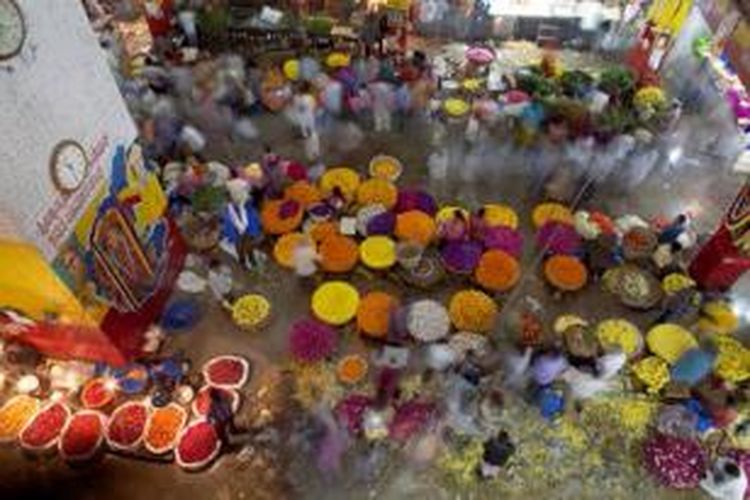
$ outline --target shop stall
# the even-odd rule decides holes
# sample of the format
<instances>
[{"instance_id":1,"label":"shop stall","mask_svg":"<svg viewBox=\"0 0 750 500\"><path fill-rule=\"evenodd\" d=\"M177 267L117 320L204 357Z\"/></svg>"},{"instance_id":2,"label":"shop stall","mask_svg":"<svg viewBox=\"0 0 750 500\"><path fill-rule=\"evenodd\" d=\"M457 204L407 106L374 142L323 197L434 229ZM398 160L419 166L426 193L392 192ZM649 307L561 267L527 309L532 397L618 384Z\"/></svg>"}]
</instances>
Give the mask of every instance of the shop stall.
<instances>
[{"instance_id":1,"label":"shop stall","mask_svg":"<svg viewBox=\"0 0 750 500\"><path fill-rule=\"evenodd\" d=\"M541 45L549 47L559 47L565 42L569 42L575 39L585 40L590 39L603 22L613 22L618 20L619 14L617 10L605 6L601 3L592 1L576 2L553 0L543 0L531 2L516 0L495 0L490 3L490 14L513 26L512 38L535 41Z\"/></svg>"},{"instance_id":2,"label":"shop stall","mask_svg":"<svg viewBox=\"0 0 750 500\"><path fill-rule=\"evenodd\" d=\"M165 214L166 200L155 172L145 163L136 139L136 130L80 3L28 0L18 2L19 10L27 30L16 55L2 62L11 69L0 82L0 94L18 96L3 105L0 146L4 167L0 173L3 189L0 198L4 218L13 221L18 229L14 238L5 238L0 244L2 262L17 262L18 266L4 266L0 279L0 308L20 314L34 325L24 337L17 336L51 357L74 357L118 363L141 354L143 332L160 314L184 257L181 238ZM72 35L60 39L60 30Z\"/></svg>"}]
</instances>

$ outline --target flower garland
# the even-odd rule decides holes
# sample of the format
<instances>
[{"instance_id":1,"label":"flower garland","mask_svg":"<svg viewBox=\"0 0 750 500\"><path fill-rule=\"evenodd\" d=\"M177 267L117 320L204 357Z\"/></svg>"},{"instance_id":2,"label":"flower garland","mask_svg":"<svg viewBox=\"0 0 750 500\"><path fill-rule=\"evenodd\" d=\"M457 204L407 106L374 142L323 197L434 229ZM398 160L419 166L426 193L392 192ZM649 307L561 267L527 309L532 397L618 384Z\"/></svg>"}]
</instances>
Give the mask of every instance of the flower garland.
<instances>
[{"instance_id":1,"label":"flower garland","mask_svg":"<svg viewBox=\"0 0 750 500\"><path fill-rule=\"evenodd\" d=\"M480 243L473 241L451 241L444 246L440 253L441 259L446 269L449 271L460 274L471 274L476 268L481 258L483 249Z\"/></svg>"},{"instance_id":2,"label":"flower garland","mask_svg":"<svg viewBox=\"0 0 750 500\"><path fill-rule=\"evenodd\" d=\"M294 399L307 409L315 408L322 404L327 405L333 405L335 401L341 397L342 390L341 385L336 383L336 376L334 371L328 363L322 362L312 364L306 363L293 365L292 368L295 374L295 384Z\"/></svg>"},{"instance_id":3,"label":"flower garland","mask_svg":"<svg viewBox=\"0 0 750 500\"><path fill-rule=\"evenodd\" d=\"M429 215L433 215L437 213L438 207L434 197L428 192L416 189L401 189L398 194L398 200L395 209L395 213L402 213L414 210L419 210Z\"/></svg>"}]
</instances>

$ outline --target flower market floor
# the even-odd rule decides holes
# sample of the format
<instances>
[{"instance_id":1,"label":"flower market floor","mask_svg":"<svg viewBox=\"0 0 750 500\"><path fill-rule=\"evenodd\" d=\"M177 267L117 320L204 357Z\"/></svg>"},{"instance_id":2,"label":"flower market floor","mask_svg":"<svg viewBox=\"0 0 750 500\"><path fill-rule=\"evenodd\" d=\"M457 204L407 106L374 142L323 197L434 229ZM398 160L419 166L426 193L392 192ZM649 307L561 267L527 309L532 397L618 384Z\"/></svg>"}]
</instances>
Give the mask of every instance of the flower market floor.
<instances>
[{"instance_id":1,"label":"flower market floor","mask_svg":"<svg viewBox=\"0 0 750 500\"><path fill-rule=\"evenodd\" d=\"M270 263L260 272L249 273L233 268L243 290L265 294L273 308L271 324L254 334L237 329L229 315L207 294L200 296L204 316L193 330L174 335L168 340L167 350L183 349L196 367L216 354L233 353L245 356L253 362L253 373L238 420L255 425L269 424L249 447L223 456L209 470L189 475L170 463L161 464L108 455L103 460L80 467L69 467L54 458L29 458L13 447L0 448L0 491L13 493L7 498L160 499L261 499L308 498L312 499L503 498L698 498L703 494L698 490L682 493L660 489L644 471L639 459L640 443L654 406L650 401L625 393L589 402L579 411L550 424L539 416L539 410L511 392L506 395L500 426L508 431L517 449L510 466L494 481L478 481L475 470L482 442L454 436L449 449L428 465L418 459L419 450L388 445L377 449L359 441L351 447L337 476L325 477L318 472L305 439L295 439L306 424L299 399L313 410L317 403L333 403L343 394L331 367L303 374L290 368L287 361L287 333L293 321L308 314L312 287L299 282L291 273ZM505 202L518 211L527 241L533 241L529 214L539 199L529 194L537 180L512 165L506 165L500 149L489 149L482 158L481 174L471 182L429 180L425 164L429 150L426 127L411 125L402 136L395 133L340 142L339 135L348 133L342 124L335 124L323 137L327 165L346 165L364 171L370 158L379 152L398 157L407 169L399 184L426 187L445 202L456 200L472 206L485 202ZM595 207L611 214L635 213L645 217L664 216L669 218L686 209L694 214L698 228L707 232L739 188L740 180L728 173L705 173L713 165L700 157L678 172L655 171L635 192L619 194L615 186L603 185L580 201L583 207ZM655 320L656 312L636 313L621 305L594 282L580 292L557 299L540 277L539 260L530 243L526 245L523 260L523 276L514 291L501 299L501 326L510 322L515 311L536 301L545 326L562 313L575 313L594 323L605 318L624 317L645 330ZM350 278L360 289L384 289L398 294L405 300L427 296L443 300L462 287L461 280L451 280L432 292L419 291L366 273L356 273ZM257 123L278 153L291 157L301 157L301 141L293 139L287 123L279 118L263 116ZM208 137L212 148L207 157L228 163L247 162L262 154L259 144L236 145L220 137ZM436 381L409 375L403 381L402 391L440 396ZM355 334L348 333L338 350L342 352L367 352ZM295 377L309 379L306 383L321 387L318 393L295 394ZM737 297L750 297L750 279L736 289Z\"/></svg>"}]
</instances>

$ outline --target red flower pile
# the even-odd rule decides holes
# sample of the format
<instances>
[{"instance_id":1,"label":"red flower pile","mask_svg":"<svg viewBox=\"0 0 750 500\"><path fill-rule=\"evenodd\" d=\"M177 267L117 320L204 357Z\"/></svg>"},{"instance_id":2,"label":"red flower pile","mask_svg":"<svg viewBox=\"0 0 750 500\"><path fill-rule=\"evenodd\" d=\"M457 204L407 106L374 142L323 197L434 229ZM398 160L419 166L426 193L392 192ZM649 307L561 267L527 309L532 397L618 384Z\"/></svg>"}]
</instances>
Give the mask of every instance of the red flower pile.
<instances>
[{"instance_id":1,"label":"red flower pile","mask_svg":"<svg viewBox=\"0 0 750 500\"><path fill-rule=\"evenodd\" d=\"M70 410L65 404L57 402L47 406L35 415L20 433L19 438L21 445L25 448L31 450L41 450L50 448L56 444L63 429L70 415Z\"/></svg>"},{"instance_id":2,"label":"red flower pile","mask_svg":"<svg viewBox=\"0 0 750 500\"><path fill-rule=\"evenodd\" d=\"M148 409L145 404L138 402L126 402L115 410L110 417L106 431L107 440L109 445L116 449L132 449L138 446L142 440L148 418Z\"/></svg>"},{"instance_id":3,"label":"red flower pile","mask_svg":"<svg viewBox=\"0 0 750 500\"><path fill-rule=\"evenodd\" d=\"M70 419L60 438L59 445L60 452L63 457L70 460L84 460L94 455L99 447L103 438L105 417L97 411L83 410L73 415Z\"/></svg>"},{"instance_id":4,"label":"red flower pile","mask_svg":"<svg viewBox=\"0 0 750 500\"><path fill-rule=\"evenodd\" d=\"M335 413L339 421L347 428L349 432L356 435L362 431L363 421L365 412L374 405L374 400L369 396L361 394L351 394L338 402L335 408Z\"/></svg>"},{"instance_id":5,"label":"red flower pile","mask_svg":"<svg viewBox=\"0 0 750 500\"><path fill-rule=\"evenodd\" d=\"M86 408L91 409L98 409L106 406L113 401L115 395L114 391L108 388L104 379L100 378L92 380L85 385L81 392L80 397L82 405Z\"/></svg>"},{"instance_id":6,"label":"red flower pile","mask_svg":"<svg viewBox=\"0 0 750 500\"><path fill-rule=\"evenodd\" d=\"M429 422L436 412L435 404L412 399L399 406L389 425L389 436L393 439L399 441L404 442L414 435L425 429Z\"/></svg>"},{"instance_id":7,"label":"red flower pile","mask_svg":"<svg viewBox=\"0 0 750 500\"><path fill-rule=\"evenodd\" d=\"M203 368L203 374L207 384L218 387L229 388L238 388L245 384L249 375L249 365L247 361L239 356L226 355L216 357L208 361Z\"/></svg>"},{"instance_id":8,"label":"red flower pile","mask_svg":"<svg viewBox=\"0 0 750 500\"><path fill-rule=\"evenodd\" d=\"M221 444L218 435L214 426L205 420L200 420L185 428L180 437L176 450L175 457L177 462L181 467L193 470L202 468L209 464L218 454Z\"/></svg>"}]
</instances>

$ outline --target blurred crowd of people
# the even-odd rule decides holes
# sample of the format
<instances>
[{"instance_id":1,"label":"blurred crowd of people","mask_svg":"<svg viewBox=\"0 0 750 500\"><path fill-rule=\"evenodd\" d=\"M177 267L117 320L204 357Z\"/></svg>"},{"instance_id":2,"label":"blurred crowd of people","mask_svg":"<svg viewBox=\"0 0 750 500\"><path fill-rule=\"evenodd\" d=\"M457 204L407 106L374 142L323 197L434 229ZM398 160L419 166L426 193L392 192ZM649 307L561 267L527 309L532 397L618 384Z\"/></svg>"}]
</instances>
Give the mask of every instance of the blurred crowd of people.
<instances>
[{"instance_id":1,"label":"blurred crowd of people","mask_svg":"<svg viewBox=\"0 0 750 500\"><path fill-rule=\"evenodd\" d=\"M358 147L366 133L427 133L430 145L425 158L431 180L447 189L463 189L470 198L472 186L478 178L503 179L516 174L527 177L534 193L567 202L605 183L627 193L637 188L657 169L671 175L682 157L677 145L684 136L655 136L644 130L601 143L592 136L557 138L551 133L528 134L530 130L548 130L556 124L534 103L520 113L497 98L517 86L512 73L499 62L487 65L460 64L441 53L430 54L417 50L406 52L399 46L390 51L363 42L338 62L312 50L295 54L291 61L231 54L213 54L201 47L201 41L221 25L219 10L212 2L184 1L172 3L171 23L150 30L157 34L152 52L134 58L125 55L113 31L102 20L100 38L124 96L138 124L147 156L160 165L190 156L202 157L214 140L264 144L280 139L260 132L257 118L271 111L288 119L297 140L302 141L303 161L314 164L324 160L326 143L343 150ZM470 105L468 113L455 118L445 111L446 98L458 95ZM481 89L455 89L452 84L475 78L487 83ZM680 121L678 109L672 128L677 129Z\"/></svg>"}]
</instances>

